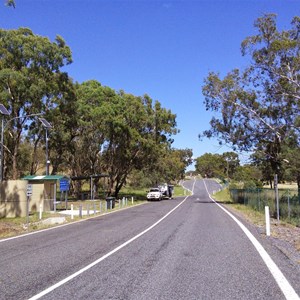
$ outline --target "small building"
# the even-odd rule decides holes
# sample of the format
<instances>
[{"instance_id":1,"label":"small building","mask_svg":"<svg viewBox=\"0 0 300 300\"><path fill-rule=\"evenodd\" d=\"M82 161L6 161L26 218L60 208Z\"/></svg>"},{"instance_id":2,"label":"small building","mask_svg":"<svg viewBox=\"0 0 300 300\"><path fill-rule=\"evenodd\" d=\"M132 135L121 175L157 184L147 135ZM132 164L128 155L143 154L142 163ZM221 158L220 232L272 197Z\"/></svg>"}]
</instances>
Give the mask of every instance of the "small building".
<instances>
[{"instance_id":1,"label":"small building","mask_svg":"<svg viewBox=\"0 0 300 300\"><path fill-rule=\"evenodd\" d=\"M7 218L22 217L27 216L27 202L29 205L29 213L39 211L41 205L42 212L55 210L56 204L57 185L63 181L68 186L70 179L63 175L30 175L23 178L20 180L8 180L0 182L0 218L7 217Z\"/></svg>"},{"instance_id":2,"label":"small building","mask_svg":"<svg viewBox=\"0 0 300 300\"><path fill-rule=\"evenodd\" d=\"M38 211L41 204L42 208L42 211L51 211L55 210L56 198L57 192L57 188L58 180L62 180L64 179L69 181L69 178L63 175L28 175L22 179L28 181L28 185L32 185L32 193L29 207L29 211Z\"/></svg>"}]
</instances>

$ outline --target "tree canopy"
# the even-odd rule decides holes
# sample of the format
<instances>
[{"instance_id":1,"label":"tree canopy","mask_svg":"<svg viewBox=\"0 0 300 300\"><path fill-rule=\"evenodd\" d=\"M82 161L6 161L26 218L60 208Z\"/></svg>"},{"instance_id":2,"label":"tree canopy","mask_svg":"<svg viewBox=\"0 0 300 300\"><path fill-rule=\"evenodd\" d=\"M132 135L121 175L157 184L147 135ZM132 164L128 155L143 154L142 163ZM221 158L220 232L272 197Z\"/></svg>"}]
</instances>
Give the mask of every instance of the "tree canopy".
<instances>
[{"instance_id":1,"label":"tree canopy","mask_svg":"<svg viewBox=\"0 0 300 300\"><path fill-rule=\"evenodd\" d=\"M299 148L300 136L299 119L300 106L299 95L300 79L299 75L300 67L300 17L295 17L291 23L291 30L278 31L276 23L276 14L267 14L256 20L254 24L258 34L246 38L242 43L242 56L250 55L250 65L243 70L237 69L231 71L221 79L217 72L210 72L206 79L202 90L205 97L205 108L219 114L213 117L210 122L211 128L203 132L202 136L219 138L220 143L229 144L235 150L259 152L263 162L267 160L270 164L273 173L280 173L283 160L283 148L289 144L292 138Z\"/></svg>"},{"instance_id":2,"label":"tree canopy","mask_svg":"<svg viewBox=\"0 0 300 300\"><path fill-rule=\"evenodd\" d=\"M117 194L127 181L130 175L138 170L151 175L155 174L157 180L178 180L183 176L185 169L191 162L192 153L190 149L172 149L173 136L177 133L176 115L170 110L163 107L159 101L151 99L149 95L135 96L122 90L116 91L94 80L81 83L73 82L62 68L72 62L71 50L61 36L57 36L54 42L45 37L35 35L28 27L15 30L0 30L0 101L11 113L5 120L5 162L4 177L16 179L29 173L41 172L45 163L45 148L45 131L36 115L41 113L53 126L48 131L49 156L51 163L51 174L63 172L72 176L78 176L105 173L109 175L108 194ZM80 191L80 184L75 190Z\"/></svg>"},{"instance_id":3,"label":"tree canopy","mask_svg":"<svg viewBox=\"0 0 300 300\"><path fill-rule=\"evenodd\" d=\"M68 91L69 81L68 75L60 70L63 66L72 62L71 52L69 48L61 37L57 36L55 42L51 42L48 38L36 35L29 28L22 28L15 30L6 30L0 29L0 98L1 102L5 107L10 108L10 118L5 125L10 134L5 137L10 150L7 159L12 161L12 178L16 179L19 175L18 159L20 143L25 136L30 134L32 139L39 139L41 134L37 131L38 125L36 121L30 125L26 116L39 113L47 114L58 106L64 96ZM30 133L31 128L36 135Z\"/></svg>"}]
</instances>

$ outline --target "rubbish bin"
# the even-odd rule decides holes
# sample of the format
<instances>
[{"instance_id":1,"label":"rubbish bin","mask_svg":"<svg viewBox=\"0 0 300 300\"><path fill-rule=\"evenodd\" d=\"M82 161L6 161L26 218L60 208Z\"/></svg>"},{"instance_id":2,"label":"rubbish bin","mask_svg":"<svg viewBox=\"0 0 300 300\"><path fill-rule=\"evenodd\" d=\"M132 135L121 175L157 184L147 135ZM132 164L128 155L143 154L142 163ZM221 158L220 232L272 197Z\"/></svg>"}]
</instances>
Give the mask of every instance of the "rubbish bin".
<instances>
[{"instance_id":1,"label":"rubbish bin","mask_svg":"<svg viewBox=\"0 0 300 300\"><path fill-rule=\"evenodd\" d=\"M106 199L107 209L111 209L112 207L112 210L115 206L115 197L107 197Z\"/></svg>"}]
</instances>

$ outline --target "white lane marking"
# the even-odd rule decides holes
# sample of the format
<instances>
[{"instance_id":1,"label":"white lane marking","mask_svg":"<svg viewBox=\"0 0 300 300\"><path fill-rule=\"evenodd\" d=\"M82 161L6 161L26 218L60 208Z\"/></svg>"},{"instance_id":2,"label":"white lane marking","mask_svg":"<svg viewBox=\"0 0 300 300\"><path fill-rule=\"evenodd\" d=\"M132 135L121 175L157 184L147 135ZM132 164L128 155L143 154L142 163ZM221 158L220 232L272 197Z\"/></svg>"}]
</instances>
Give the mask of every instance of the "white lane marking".
<instances>
[{"instance_id":1,"label":"white lane marking","mask_svg":"<svg viewBox=\"0 0 300 300\"><path fill-rule=\"evenodd\" d=\"M86 271L98 264L102 261L118 251L134 241L152 229L160 223L166 218L180 206L184 203L189 196L187 196L175 207L159 220L155 223L142 232L132 238L126 242L119 246L100 258L85 267L64 279L51 286L43 291L28 299L29 300L34 300L39 299L43 296L51 292L57 288L68 282L81 274ZM192 190L193 191L195 183L196 182L194 182Z\"/></svg>"},{"instance_id":2,"label":"white lane marking","mask_svg":"<svg viewBox=\"0 0 300 300\"><path fill-rule=\"evenodd\" d=\"M206 185L205 180L203 180L206 190L211 200L217 205L235 221L243 231L254 246L258 252L268 268L283 293L288 300L299 300L299 297L293 288L283 274L279 268L272 259L263 247L247 228L232 214L226 209L214 200L209 193Z\"/></svg>"}]
</instances>

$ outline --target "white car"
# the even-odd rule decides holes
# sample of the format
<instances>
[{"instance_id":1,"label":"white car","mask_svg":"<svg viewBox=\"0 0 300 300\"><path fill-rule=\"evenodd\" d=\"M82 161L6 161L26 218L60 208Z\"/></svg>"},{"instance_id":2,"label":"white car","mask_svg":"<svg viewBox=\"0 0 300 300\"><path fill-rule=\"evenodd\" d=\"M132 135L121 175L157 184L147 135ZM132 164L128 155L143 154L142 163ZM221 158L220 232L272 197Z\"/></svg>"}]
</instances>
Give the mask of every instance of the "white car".
<instances>
[{"instance_id":1,"label":"white car","mask_svg":"<svg viewBox=\"0 0 300 300\"><path fill-rule=\"evenodd\" d=\"M147 195L147 199L150 200L156 200L160 201L162 198L162 194L159 188L151 188Z\"/></svg>"}]
</instances>

